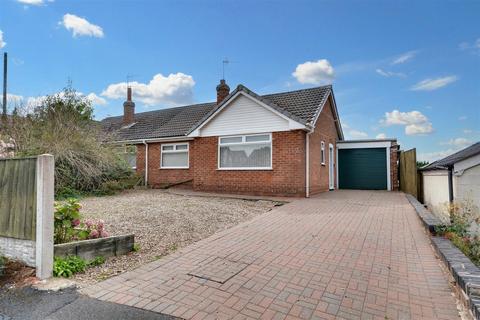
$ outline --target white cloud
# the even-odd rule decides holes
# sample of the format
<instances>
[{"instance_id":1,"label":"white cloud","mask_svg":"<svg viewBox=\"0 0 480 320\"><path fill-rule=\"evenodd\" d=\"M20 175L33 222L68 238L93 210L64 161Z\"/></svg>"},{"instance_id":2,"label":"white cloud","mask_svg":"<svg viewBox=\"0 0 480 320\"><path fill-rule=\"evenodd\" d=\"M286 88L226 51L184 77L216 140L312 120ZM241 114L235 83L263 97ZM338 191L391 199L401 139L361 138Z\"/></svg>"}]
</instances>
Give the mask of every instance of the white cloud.
<instances>
[{"instance_id":1,"label":"white cloud","mask_svg":"<svg viewBox=\"0 0 480 320\"><path fill-rule=\"evenodd\" d=\"M432 124L427 117L420 112L419 111L401 112L398 110L394 110L391 112L385 112L385 118L380 121L380 123L386 126L399 125L405 126L405 133L408 135L413 135L428 134L433 132Z\"/></svg>"},{"instance_id":2,"label":"white cloud","mask_svg":"<svg viewBox=\"0 0 480 320\"><path fill-rule=\"evenodd\" d=\"M37 5L37 6L45 4L43 0L17 0L17 2L27 5Z\"/></svg>"},{"instance_id":3,"label":"white cloud","mask_svg":"<svg viewBox=\"0 0 480 320\"><path fill-rule=\"evenodd\" d=\"M343 132L344 130L345 137L347 140L350 139L363 139L368 138L368 134L365 132L351 128L347 123L343 123L342 126Z\"/></svg>"},{"instance_id":4,"label":"white cloud","mask_svg":"<svg viewBox=\"0 0 480 320\"><path fill-rule=\"evenodd\" d=\"M97 105L106 105L107 103L106 99L103 98L99 96L94 93L91 93L87 95L86 98L91 101L91 102L94 106Z\"/></svg>"},{"instance_id":5,"label":"white cloud","mask_svg":"<svg viewBox=\"0 0 480 320\"><path fill-rule=\"evenodd\" d=\"M376 73L382 76L387 77L406 77L406 75L404 73L388 71L378 68L374 71L376 71Z\"/></svg>"},{"instance_id":6,"label":"white cloud","mask_svg":"<svg viewBox=\"0 0 480 320\"><path fill-rule=\"evenodd\" d=\"M193 93L192 89L195 84L192 76L181 73L170 74L166 77L159 73L154 76L152 80L148 83L130 82L129 84L132 88L134 99L137 99L145 104L150 106L160 104L179 105L189 103L193 100ZM118 83L109 85L101 94L102 96L113 99L125 98L127 90L127 83L125 82Z\"/></svg>"},{"instance_id":7,"label":"white cloud","mask_svg":"<svg viewBox=\"0 0 480 320\"><path fill-rule=\"evenodd\" d=\"M376 135L376 139L386 139L387 137L385 133L380 133Z\"/></svg>"},{"instance_id":8,"label":"white cloud","mask_svg":"<svg viewBox=\"0 0 480 320\"><path fill-rule=\"evenodd\" d=\"M304 63L297 65L296 70L292 74L297 80L299 82L303 84L328 84L332 83L333 79L335 78L335 74L334 69L331 65L329 61L325 59L321 59L317 61L308 61Z\"/></svg>"},{"instance_id":9,"label":"white cloud","mask_svg":"<svg viewBox=\"0 0 480 320\"><path fill-rule=\"evenodd\" d=\"M451 139L448 141L440 143L442 145L448 145L458 147L465 147L470 145L474 143L470 140L465 138L454 138L456 139Z\"/></svg>"},{"instance_id":10,"label":"white cloud","mask_svg":"<svg viewBox=\"0 0 480 320\"><path fill-rule=\"evenodd\" d=\"M480 38L477 38L474 42L470 43L468 42L464 42L460 43L459 48L462 50L466 50L470 51L475 54L479 54L480 56Z\"/></svg>"},{"instance_id":11,"label":"white cloud","mask_svg":"<svg viewBox=\"0 0 480 320\"><path fill-rule=\"evenodd\" d=\"M454 153L460 149L456 148L454 149L452 148L449 149L440 151L423 153L418 153L417 156L417 160L420 161L427 161L431 163L434 161L441 159L450 155Z\"/></svg>"},{"instance_id":12,"label":"white cloud","mask_svg":"<svg viewBox=\"0 0 480 320\"><path fill-rule=\"evenodd\" d=\"M458 80L458 76L447 76L445 77L437 78L433 79L429 78L421 81L411 87L411 90L416 91L431 91L436 90L445 86Z\"/></svg>"},{"instance_id":13,"label":"white cloud","mask_svg":"<svg viewBox=\"0 0 480 320\"><path fill-rule=\"evenodd\" d=\"M416 56L417 52L418 51L409 51L399 56L393 60L391 64L394 65L398 64L402 64L412 59Z\"/></svg>"},{"instance_id":14,"label":"white cloud","mask_svg":"<svg viewBox=\"0 0 480 320\"><path fill-rule=\"evenodd\" d=\"M3 31L0 30L0 49L4 47L6 46L4 45L8 44L4 41L3 36Z\"/></svg>"},{"instance_id":15,"label":"white cloud","mask_svg":"<svg viewBox=\"0 0 480 320\"><path fill-rule=\"evenodd\" d=\"M464 129L463 132L465 134L469 134L473 133L473 130L469 129Z\"/></svg>"},{"instance_id":16,"label":"white cloud","mask_svg":"<svg viewBox=\"0 0 480 320\"><path fill-rule=\"evenodd\" d=\"M103 29L99 26L91 23L85 19L72 14L67 13L63 17L63 21L58 23L63 25L66 29L73 32L73 37L82 36L88 36L101 38L104 36Z\"/></svg>"},{"instance_id":17,"label":"white cloud","mask_svg":"<svg viewBox=\"0 0 480 320\"><path fill-rule=\"evenodd\" d=\"M457 119L460 121L462 121L467 120L467 116L461 116Z\"/></svg>"}]
</instances>

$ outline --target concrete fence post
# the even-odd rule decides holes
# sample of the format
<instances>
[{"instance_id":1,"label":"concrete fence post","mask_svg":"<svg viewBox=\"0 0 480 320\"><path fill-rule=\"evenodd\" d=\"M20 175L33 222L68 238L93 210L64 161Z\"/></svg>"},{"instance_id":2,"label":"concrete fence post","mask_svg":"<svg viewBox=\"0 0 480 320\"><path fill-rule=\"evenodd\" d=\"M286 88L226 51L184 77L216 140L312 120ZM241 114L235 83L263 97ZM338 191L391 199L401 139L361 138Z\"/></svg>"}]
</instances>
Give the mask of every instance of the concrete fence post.
<instances>
[{"instance_id":1,"label":"concrete fence post","mask_svg":"<svg viewBox=\"0 0 480 320\"><path fill-rule=\"evenodd\" d=\"M54 156L47 154L38 156L36 166L36 195L37 199L36 216L36 246L35 250L36 268L36 276L40 279L46 279L52 277L54 248L53 240L54 234Z\"/></svg>"}]
</instances>

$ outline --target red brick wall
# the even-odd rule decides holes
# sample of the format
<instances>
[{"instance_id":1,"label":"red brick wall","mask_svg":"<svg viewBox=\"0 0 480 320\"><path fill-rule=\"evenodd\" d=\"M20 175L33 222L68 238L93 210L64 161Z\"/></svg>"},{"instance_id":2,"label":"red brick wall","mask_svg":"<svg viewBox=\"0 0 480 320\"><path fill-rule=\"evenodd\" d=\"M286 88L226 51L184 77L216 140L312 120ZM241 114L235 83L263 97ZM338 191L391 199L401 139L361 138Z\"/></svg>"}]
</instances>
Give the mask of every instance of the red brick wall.
<instances>
[{"instance_id":1,"label":"red brick wall","mask_svg":"<svg viewBox=\"0 0 480 320\"><path fill-rule=\"evenodd\" d=\"M193 186L195 190L231 193L238 193L264 195L291 196L305 196L305 132L297 130L288 132L273 132L272 137L272 170L218 170L218 137L204 137L195 139L195 151L192 155L195 166Z\"/></svg>"},{"instance_id":2,"label":"red brick wall","mask_svg":"<svg viewBox=\"0 0 480 320\"><path fill-rule=\"evenodd\" d=\"M336 165L336 143L338 135L334 120L330 98L329 98L317 120L314 132L310 136L309 140L310 158L309 157L310 167L310 194L320 193L329 190L329 144L332 144L334 148L334 165ZM321 165L321 141L325 141L325 164ZM334 168L334 183L336 189L336 166Z\"/></svg>"},{"instance_id":3,"label":"red brick wall","mask_svg":"<svg viewBox=\"0 0 480 320\"><path fill-rule=\"evenodd\" d=\"M194 151L194 141L184 141L189 143L189 159L190 157L189 169L161 169L160 166L161 143L172 143L174 142L151 143L148 144L148 184L153 187L158 187L162 185L183 182L193 179L194 164L192 160L192 156ZM137 173L144 175L145 161L145 145L137 145Z\"/></svg>"},{"instance_id":4,"label":"red brick wall","mask_svg":"<svg viewBox=\"0 0 480 320\"><path fill-rule=\"evenodd\" d=\"M398 191L399 189L398 165L398 158L399 146L396 142L396 141L391 143L390 156L390 166L391 186L391 190Z\"/></svg>"}]
</instances>

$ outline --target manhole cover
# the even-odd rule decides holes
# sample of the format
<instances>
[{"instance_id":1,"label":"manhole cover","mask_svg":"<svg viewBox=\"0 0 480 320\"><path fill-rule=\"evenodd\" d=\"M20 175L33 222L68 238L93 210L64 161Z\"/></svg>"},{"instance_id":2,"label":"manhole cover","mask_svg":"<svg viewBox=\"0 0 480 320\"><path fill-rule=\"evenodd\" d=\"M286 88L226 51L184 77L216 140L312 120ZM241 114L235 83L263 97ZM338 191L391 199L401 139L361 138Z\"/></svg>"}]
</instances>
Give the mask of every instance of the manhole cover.
<instances>
[{"instance_id":1,"label":"manhole cover","mask_svg":"<svg viewBox=\"0 0 480 320\"><path fill-rule=\"evenodd\" d=\"M188 274L196 277L216 282L223 284L224 283L247 267L249 264L229 260L220 258L217 258L205 265L200 266Z\"/></svg>"}]
</instances>

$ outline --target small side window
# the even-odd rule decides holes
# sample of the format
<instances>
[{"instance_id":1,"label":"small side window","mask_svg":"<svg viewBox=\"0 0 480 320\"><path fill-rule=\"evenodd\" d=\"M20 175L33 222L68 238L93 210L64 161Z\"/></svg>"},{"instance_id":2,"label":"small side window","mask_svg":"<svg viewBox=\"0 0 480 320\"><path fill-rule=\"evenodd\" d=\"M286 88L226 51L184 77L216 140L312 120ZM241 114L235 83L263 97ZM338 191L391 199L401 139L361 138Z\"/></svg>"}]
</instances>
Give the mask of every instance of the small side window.
<instances>
[{"instance_id":1,"label":"small side window","mask_svg":"<svg viewBox=\"0 0 480 320\"><path fill-rule=\"evenodd\" d=\"M325 145L324 141L321 141L321 164L324 165L325 165Z\"/></svg>"}]
</instances>

